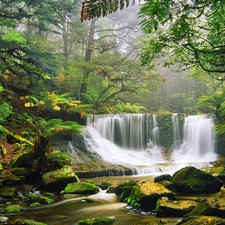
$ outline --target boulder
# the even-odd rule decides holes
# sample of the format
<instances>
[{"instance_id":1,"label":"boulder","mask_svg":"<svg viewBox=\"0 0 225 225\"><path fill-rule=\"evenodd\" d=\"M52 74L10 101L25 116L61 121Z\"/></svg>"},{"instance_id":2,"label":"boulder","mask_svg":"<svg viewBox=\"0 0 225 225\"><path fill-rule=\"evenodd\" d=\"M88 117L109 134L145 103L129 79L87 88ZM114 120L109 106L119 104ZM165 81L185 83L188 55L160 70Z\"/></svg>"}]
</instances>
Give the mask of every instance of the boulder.
<instances>
[{"instance_id":1,"label":"boulder","mask_svg":"<svg viewBox=\"0 0 225 225\"><path fill-rule=\"evenodd\" d=\"M157 176L154 178L154 182L168 181L172 180L171 179L171 175L169 174L162 174L164 175Z\"/></svg>"},{"instance_id":2,"label":"boulder","mask_svg":"<svg viewBox=\"0 0 225 225\"><path fill-rule=\"evenodd\" d=\"M76 223L78 225L110 225L114 223L115 219L114 217L107 217L103 218L99 218L87 219L81 220Z\"/></svg>"},{"instance_id":3,"label":"boulder","mask_svg":"<svg viewBox=\"0 0 225 225\"><path fill-rule=\"evenodd\" d=\"M66 188L61 192L64 194L95 194L99 192L99 187L97 186L93 183L89 181L90 182L85 181L83 182L75 182L67 184Z\"/></svg>"},{"instance_id":4,"label":"boulder","mask_svg":"<svg viewBox=\"0 0 225 225\"><path fill-rule=\"evenodd\" d=\"M191 200L172 200L166 197L161 197L163 198L158 199L156 206L156 215L160 217L182 217L187 213L188 213L195 208L194 207L198 204L195 201Z\"/></svg>"},{"instance_id":5,"label":"boulder","mask_svg":"<svg viewBox=\"0 0 225 225\"><path fill-rule=\"evenodd\" d=\"M46 204L50 204L54 202L54 199L39 195L33 194L27 194L26 196L31 203L35 203Z\"/></svg>"},{"instance_id":6,"label":"boulder","mask_svg":"<svg viewBox=\"0 0 225 225\"><path fill-rule=\"evenodd\" d=\"M180 222L176 225L204 225L202 224L207 225L224 225L225 223L225 219L219 217L207 216L197 216L195 217L191 217L185 218Z\"/></svg>"},{"instance_id":7,"label":"boulder","mask_svg":"<svg viewBox=\"0 0 225 225\"><path fill-rule=\"evenodd\" d=\"M174 185L175 191L179 193L202 194L204 194L215 193L219 191L223 185L223 182L210 174L191 166L189 166L181 169L174 173L171 179L171 181Z\"/></svg>"},{"instance_id":8,"label":"boulder","mask_svg":"<svg viewBox=\"0 0 225 225\"><path fill-rule=\"evenodd\" d=\"M196 207L187 215L190 216L199 216L203 215L208 216L216 216L225 218L225 199L223 198L210 197L205 199L204 199L198 203Z\"/></svg>"},{"instance_id":9,"label":"boulder","mask_svg":"<svg viewBox=\"0 0 225 225\"><path fill-rule=\"evenodd\" d=\"M6 207L4 211L6 211L4 212L8 214L13 213L18 213L19 212L21 208L20 205L14 204L15 205L10 205Z\"/></svg>"},{"instance_id":10,"label":"boulder","mask_svg":"<svg viewBox=\"0 0 225 225\"><path fill-rule=\"evenodd\" d=\"M4 187L0 189L0 195L1 197L12 198L16 196L17 192L16 188L12 187Z\"/></svg>"},{"instance_id":11,"label":"boulder","mask_svg":"<svg viewBox=\"0 0 225 225\"><path fill-rule=\"evenodd\" d=\"M60 191L64 189L68 183L77 182L79 182L79 178L78 177L73 171L70 167L65 167L61 169L60 169L45 173L42 177L44 184L44 188L50 191Z\"/></svg>"},{"instance_id":12,"label":"boulder","mask_svg":"<svg viewBox=\"0 0 225 225\"><path fill-rule=\"evenodd\" d=\"M175 197L173 193L162 185L158 183L149 182L145 182L143 183L138 183L137 185L133 186L131 194L129 198L128 199L130 203L131 201L133 205L137 205L142 209L146 210L150 210L155 209L157 200L162 197L167 197L173 200L175 199Z\"/></svg>"}]
</instances>

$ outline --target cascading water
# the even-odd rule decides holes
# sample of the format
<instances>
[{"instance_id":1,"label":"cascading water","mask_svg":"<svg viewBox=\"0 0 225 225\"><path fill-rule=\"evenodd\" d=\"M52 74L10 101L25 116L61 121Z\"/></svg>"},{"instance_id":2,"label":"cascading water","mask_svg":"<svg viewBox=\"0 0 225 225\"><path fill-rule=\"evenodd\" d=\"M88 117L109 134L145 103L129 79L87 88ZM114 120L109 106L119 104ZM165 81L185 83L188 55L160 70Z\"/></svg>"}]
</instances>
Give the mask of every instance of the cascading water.
<instances>
[{"instance_id":1,"label":"cascading water","mask_svg":"<svg viewBox=\"0 0 225 225\"><path fill-rule=\"evenodd\" d=\"M86 145L88 150L89 151L98 155L105 161L113 164L126 166L135 169L136 173L145 173L158 172L160 168L155 166L155 164L166 162L161 153L161 149L157 146L158 132L156 117L151 115L137 114L125 114L123 115L97 115L89 117L85 131L86 135L85 136Z\"/></svg>"},{"instance_id":2,"label":"cascading water","mask_svg":"<svg viewBox=\"0 0 225 225\"><path fill-rule=\"evenodd\" d=\"M174 150L170 158L177 163L181 163L204 162L212 162L216 160L217 156L215 152L215 144L214 123L213 118L209 117L206 115L196 115L194 116L189 116L185 118L184 127L184 135L182 144L178 144L179 136L178 129L174 128L174 133L175 131L174 137L176 137L174 140ZM174 114L174 127L178 127L176 116Z\"/></svg>"},{"instance_id":3,"label":"cascading water","mask_svg":"<svg viewBox=\"0 0 225 225\"><path fill-rule=\"evenodd\" d=\"M84 138L86 145L88 151L98 156L106 162L117 165L121 165L125 167L131 168L135 171L134 174L150 174L164 172L171 173L187 165L193 165L193 163L206 162L211 162L216 160L215 145L214 124L213 119L203 115L199 116L189 116L185 118L184 129L184 135L183 140L181 140L179 130L178 118L177 114L173 114L172 117L174 143L172 147L173 151L171 155L171 162L166 161L162 154L161 149L159 146L159 131L156 115L134 114L125 114L123 115L92 115L88 118L87 125L84 130ZM201 164L195 166L201 168Z\"/></svg>"}]
</instances>

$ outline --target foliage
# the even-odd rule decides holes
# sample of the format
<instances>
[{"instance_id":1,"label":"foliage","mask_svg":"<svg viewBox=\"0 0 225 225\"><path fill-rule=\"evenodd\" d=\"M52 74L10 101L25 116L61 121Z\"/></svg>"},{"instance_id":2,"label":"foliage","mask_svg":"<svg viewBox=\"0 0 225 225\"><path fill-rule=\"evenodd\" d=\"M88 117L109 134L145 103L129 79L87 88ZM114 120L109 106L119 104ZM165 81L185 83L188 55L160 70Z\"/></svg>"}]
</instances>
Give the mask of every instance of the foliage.
<instances>
[{"instance_id":1,"label":"foliage","mask_svg":"<svg viewBox=\"0 0 225 225\"><path fill-rule=\"evenodd\" d=\"M81 17L82 22L84 20L91 19L95 17L99 17L109 15L107 14L113 13L120 9L121 10L130 5L130 1L128 0L119 0L121 1L115 0L110 0L112 1L104 0L84 0L82 4ZM132 4L134 4L136 0L132 0Z\"/></svg>"},{"instance_id":2,"label":"foliage","mask_svg":"<svg viewBox=\"0 0 225 225\"><path fill-rule=\"evenodd\" d=\"M148 0L141 9L140 14L142 18L141 24L143 29L148 35L143 46L143 55L142 60L143 64L151 64L153 59L164 56L167 58L167 63L179 62L183 65L192 66L200 66L204 71L221 73L221 76L216 79L224 79L222 74L225 70L224 55L224 16L224 1L220 0L212 1L189 1L183 2L182 0L176 1L171 0L171 1L164 0L160 1Z\"/></svg>"}]
</instances>

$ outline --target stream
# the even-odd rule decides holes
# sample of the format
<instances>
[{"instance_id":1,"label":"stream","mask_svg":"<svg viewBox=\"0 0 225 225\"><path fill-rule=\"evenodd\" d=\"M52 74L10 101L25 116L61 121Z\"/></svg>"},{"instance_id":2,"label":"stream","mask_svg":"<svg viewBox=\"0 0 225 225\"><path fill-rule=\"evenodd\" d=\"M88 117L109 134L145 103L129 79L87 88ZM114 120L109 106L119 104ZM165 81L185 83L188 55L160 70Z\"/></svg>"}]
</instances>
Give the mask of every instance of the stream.
<instances>
[{"instance_id":1,"label":"stream","mask_svg":"<svg viewBox=\"0 0 225 225\"><path fill-rule=\"evenodd\" d=\"M178 223L182 218L157 218L153 213L153 215L149 212L142 212L142 213L130 210L125 203L120 202L115 194L108 194L100 190L100 192L94 195L87 196L89 198L96 200L95 202L89 203L83 200L86 196L72 199L64 200L48 205L43 206L35 208L25 207L22 206L20 213L10 215L0 214L0 216L6 216L9 218L8 222L19 218L24 219L28 219L36 221L45 223L49 225L75 225L79 220L83 219L103 217L115 217L114 225L146 225L152 221L159 221L162 219L166 219L169 221L168 225L174 225ZM123 176L119 177L107 177L93 178L93 183L100 184L104 181L114 184L115 183L120 183L125 182L130 180L147 181L152 181L155 176Z\"/></svg>"}]
</instances>

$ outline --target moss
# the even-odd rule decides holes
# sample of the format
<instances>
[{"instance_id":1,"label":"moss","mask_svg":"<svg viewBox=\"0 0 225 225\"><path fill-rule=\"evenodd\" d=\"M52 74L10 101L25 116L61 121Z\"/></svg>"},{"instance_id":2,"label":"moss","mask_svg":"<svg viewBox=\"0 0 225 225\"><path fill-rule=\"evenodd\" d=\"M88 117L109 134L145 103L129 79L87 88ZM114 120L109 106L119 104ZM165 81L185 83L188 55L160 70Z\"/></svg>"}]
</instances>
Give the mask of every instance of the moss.
<instances>
[{"instance_id":1,"label":"moss","mask_svg":"<svg viewBox=\"0 0 225 225\"><path fill-rule=\"evenodd\" d=\"M35 203L31 203L30 206L31 208L40 207L42 205L38 202L33 202Z\"/></svg>"},{"instance_id":2,"label":"moss","mask_svg":"<svg viewBox=\"0 0 225 225\"><path fill-rule=\"evenodd\" d=\"M78 221L77 225L109 225L114 224L112 223L116 220L113 218L96 218L94 219L87 219Z\"/></svg>"},{"instance_id":3,"label":"moss","mask_svg":"<svg viewBox=\"0 0 225 225\"><path fill-rule=\"evenodd\" d=\"M9 214L12 213L18 213L20 210L21 209L20 205L14 204L16 205L10 205L5 208L5 213Z\"/></svg>"},{"instance_id":4,"label":"moss","mask_svg":"<svg viewBox=\"0 0 225 225\"><path fill-rule=\"evenodd\" d=\"M17 193L16 192L16 188L12 187L4 187L0 189L0 196L3 197L7 197L11 198L15 197Z\"/></svg>"},{"instance_id":5,"label":"moss","mask_svg":"<svg viewBox=\"0 0 225 225\"><path fill-rule=\"evenodd\" d=\"M98 192L99 190L98 186L95 185L95 184L88 182L81 182L79 183L76 182L72 183L67 184L66 188L62 192L62 193L67 194L94 194Z\"/></svg>"},{"instance_id":6,"label":"moss","mask_svg":"<svg viewBox=\"0 0 225 225\"><path fill-rule=\"evenodd\" d=\"M41 204L50 204L54 202L54 199L48 198L46 197L33 194L28 194L25 196L29 199L30 203L31 201L32 203L37 202Z\"/></svg>"}]
</instances>

